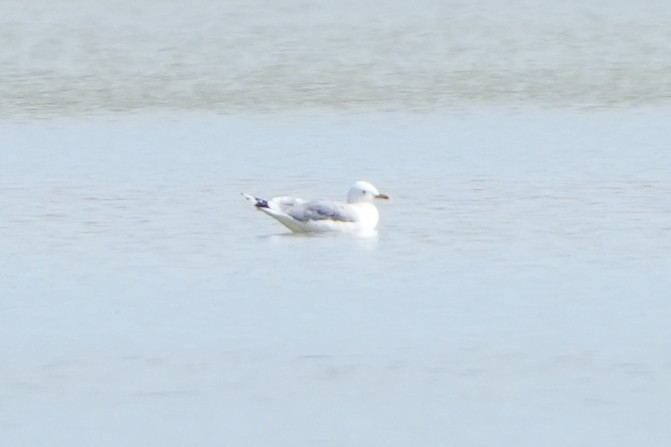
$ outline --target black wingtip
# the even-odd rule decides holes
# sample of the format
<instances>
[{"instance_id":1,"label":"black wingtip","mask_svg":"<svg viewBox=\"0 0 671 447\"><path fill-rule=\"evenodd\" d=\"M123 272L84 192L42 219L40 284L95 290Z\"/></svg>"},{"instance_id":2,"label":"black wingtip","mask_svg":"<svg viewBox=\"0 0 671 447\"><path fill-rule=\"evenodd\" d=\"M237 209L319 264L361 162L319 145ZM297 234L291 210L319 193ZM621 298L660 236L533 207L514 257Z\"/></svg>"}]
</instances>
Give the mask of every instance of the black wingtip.
<instances>
[{"instance_id":1,"label":"black wingtip","mask_svg":"<svg viewBox=\"0 0 671 447\"><path fill-rule=\"evenodd\" d=\"M247 194L243 192L241 195L251 202L253 202L253 205L258 208L270 208L267 201L263 199Z\"/></svg>"}]
</instances>

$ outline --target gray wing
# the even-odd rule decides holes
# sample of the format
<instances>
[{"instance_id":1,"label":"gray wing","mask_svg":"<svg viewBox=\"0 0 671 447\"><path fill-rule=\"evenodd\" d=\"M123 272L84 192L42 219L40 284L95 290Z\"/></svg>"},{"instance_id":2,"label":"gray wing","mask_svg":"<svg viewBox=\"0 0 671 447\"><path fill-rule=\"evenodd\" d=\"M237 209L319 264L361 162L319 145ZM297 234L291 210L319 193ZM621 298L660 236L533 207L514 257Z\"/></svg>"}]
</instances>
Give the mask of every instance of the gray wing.
<instances>
[{"instance_id":1,"label":"gray wing","mask_svg":"<svg viewBox=\"0 0 671 447\"><path fill-rule=\"evenodd\" d=\"M351 207L346 204L334 201L326 201L318 200L309 202L293 208L288 212L292 217L300 221L319 220L323 220L327 219L337 221L350 222L354 222L358 220L358 215Z\"/></svg>"}]
</instances>

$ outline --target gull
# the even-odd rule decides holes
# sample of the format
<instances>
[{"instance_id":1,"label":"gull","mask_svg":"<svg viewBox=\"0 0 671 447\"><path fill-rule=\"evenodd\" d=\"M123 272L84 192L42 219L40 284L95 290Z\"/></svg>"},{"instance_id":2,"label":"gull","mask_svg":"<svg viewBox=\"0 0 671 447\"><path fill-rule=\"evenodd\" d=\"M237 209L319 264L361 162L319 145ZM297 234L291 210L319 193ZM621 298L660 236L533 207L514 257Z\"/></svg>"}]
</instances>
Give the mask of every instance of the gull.
<instances>
[{"instance_id":1,"label":"gull","mask_svg":"<svg viewBox=\"0 0 671 447\"><path fill-rule=\"evenodd\" d=\"M248 194L242 193L245 198L252 202L257 209L264 212L275 219L295 233L336 232L364 232L374 230L379 222L379 213L373 201L377 199L389 199L388 195L380 193L374 185L364 181L357 181L349 190L346 203L332 200L314 200L308 201L300 198L288 196L282 196L267 200L262 199Z\"/></svg>"}]
</instances>

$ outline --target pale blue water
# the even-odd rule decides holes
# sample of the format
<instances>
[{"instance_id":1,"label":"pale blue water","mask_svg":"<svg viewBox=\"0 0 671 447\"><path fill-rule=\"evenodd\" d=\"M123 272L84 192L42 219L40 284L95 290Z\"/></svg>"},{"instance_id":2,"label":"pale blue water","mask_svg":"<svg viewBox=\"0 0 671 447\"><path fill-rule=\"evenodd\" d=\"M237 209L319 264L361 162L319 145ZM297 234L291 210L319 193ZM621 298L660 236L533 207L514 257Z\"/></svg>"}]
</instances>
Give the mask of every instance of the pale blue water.
<instances>
[{"instance_id":1,"label":"pale blue water","mask_svg":"<svg viewBox=\"0 0 671 447\"><path fill-rule=\"evenodd\" d=\"M547 112L510 115L494 111L473 116L388 114L266 117L148 116L4 123L2 130L8 149L2 155L1 357L3 403L0 430L4 443L19 445L144 445L158 442L164 445L401 445L454 443L460 445L664 445L671 434L666 423L671 395L669 325L671 184L667 178L669 132L664 110L643 112L591 113ZM238 196L241 189L263 195L294 193L339 198L353 180L365 176L394 196L383 205L379 238L294 237Z\"/></svg>"},{"instance_id":2,"label":"pale blue water","mask_svg":"<svg viewBox=\"0 0 671 447\"><path fill-rule=\"evenodd\" d=\"M616 5L595 0L563 4L517 0L505 8L494 2L332 4L256 2L5 2L2 7L0 99L0 445L17 446L222 446L386 446L429 445L484 446L667 446L671 440L668 416L671 406L671 279L671 131L669 127L669 5L658 0ZM240 197L242 191L264 196L287 194L341 199L356 179L368 179L393 198L381 206L379 237L295 237Z\"/></svg>"}]
</instances>

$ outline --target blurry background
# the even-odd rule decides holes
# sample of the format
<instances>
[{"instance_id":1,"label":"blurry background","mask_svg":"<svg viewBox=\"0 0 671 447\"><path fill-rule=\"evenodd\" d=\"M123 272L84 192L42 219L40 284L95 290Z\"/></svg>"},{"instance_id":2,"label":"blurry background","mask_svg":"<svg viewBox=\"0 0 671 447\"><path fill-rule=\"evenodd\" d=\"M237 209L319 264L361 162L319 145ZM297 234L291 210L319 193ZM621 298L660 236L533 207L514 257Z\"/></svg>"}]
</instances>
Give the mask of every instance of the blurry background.
<instances>
[{"instance_id":1,"label":"blurry background","mask_svg":"<svg viewBox=\"0 0 671 447\"><path fill-rule=\"evenodd\" d=\"M494 0L462 1L325 1L271 0L117 1L57 0L50 2L4 0L0 6L0 109L5 116L20 113L63 113L137 110L151 108L224 112L265 111L312 107L354 110L439 110L486 104L531 104L540 106L605 107L668 103L671 92L671 48L671 8L665 0L643 0L638 2L515 0L503 4Z\"/></svg>"}]
</instances>

